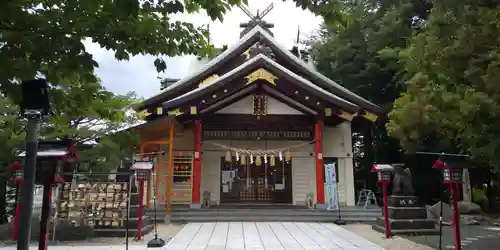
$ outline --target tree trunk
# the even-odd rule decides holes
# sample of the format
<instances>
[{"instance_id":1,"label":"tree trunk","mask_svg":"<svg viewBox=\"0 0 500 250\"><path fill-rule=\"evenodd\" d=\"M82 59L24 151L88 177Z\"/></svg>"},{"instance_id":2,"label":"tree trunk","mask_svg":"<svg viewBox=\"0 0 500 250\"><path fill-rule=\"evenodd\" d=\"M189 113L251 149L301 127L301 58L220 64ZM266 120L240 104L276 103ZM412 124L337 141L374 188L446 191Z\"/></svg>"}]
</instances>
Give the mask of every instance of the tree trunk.
<instances>
[{"instance_id":1,"label":"tree trunk","mask_svg":"<svg viewBox=\"0 0 500 250\"><path fill-rule=\"evenodd\" d=\"M8 200L7 193L7 181L2 179L0 179L0 224L3 224L8 223L7 208L7 198Z\"/></svg>"}]
</instances>

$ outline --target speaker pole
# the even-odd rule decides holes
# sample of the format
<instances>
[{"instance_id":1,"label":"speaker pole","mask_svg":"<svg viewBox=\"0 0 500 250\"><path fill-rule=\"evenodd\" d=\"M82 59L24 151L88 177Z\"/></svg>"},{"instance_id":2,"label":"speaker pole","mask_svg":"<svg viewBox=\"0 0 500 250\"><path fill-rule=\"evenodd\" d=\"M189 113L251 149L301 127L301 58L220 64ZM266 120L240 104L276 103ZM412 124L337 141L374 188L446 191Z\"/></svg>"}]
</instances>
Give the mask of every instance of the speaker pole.
<instances>
[{"instance_id":1,"label":"speaker pole","mask_svg":"<svg viewBox=\"0 0 500 250\"><path fill-rule=\"evenodd\" d=\"M24 168L23 178L20 201L20 207L19 228L17 244L17 250L29 250L29 246L31 238L31 233L32 211L34 195L33 192L35 185L36 166L38 145L38 135L40 126L41 114L39 113L27 114L26 116L28 120L26 132L26 151L25 156L26 160L26 164Z\"/></svg>"}]
</instances>

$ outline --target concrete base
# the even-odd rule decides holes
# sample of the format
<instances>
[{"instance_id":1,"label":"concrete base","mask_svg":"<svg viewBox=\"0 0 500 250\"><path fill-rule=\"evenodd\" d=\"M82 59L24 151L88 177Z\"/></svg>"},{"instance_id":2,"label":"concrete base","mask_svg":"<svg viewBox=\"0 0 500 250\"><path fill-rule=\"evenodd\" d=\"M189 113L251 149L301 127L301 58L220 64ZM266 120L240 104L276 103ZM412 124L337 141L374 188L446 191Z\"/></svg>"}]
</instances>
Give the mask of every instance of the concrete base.
<instances>
[{"instance_id":1,"label":"concrete base","mask_svg":"<svg viewBox=\"0 0 500 250\"><path fill-rule=\"evenodd\" d=\"M202 205L201 207L201 204L191 204L190 203L189 208L194 209L201 209Z\"/></svg>"},{"instance_id":2,"label":"concrete base","mask_svg":"<svg viewBox=\"0 0 500 250\"><path fill-rule=\"evenodd\" d=\"M171 222L171 216L165 216L164 219L164 223L166 224L170 224Z\"/></svg>"},{"instance_id":3,"label":"concrete base","mask_svg":"<svg viewBox=\"0 0 500 250\"><path fill-rule=\"evenodd\" d=\"M315 204L315 209L319 209L326 210L328 206L328 204Z\"/></svg>"},{"instance_id":4,"label":"concrete base","mask_svg":"<svg viewBox=\"0 0 500 250\"><path fill-rule=\"evenodd\" d=\"M407 230L409 229L394 229L396 230L391 230L391 236L398 235L439 235L439 229L416 229L418 230L413 229ZM376 225L372 225L372 229L378 232L386 234L385 233L385 228L386 227L375 224Z\"/></svg>"}]
</instances>

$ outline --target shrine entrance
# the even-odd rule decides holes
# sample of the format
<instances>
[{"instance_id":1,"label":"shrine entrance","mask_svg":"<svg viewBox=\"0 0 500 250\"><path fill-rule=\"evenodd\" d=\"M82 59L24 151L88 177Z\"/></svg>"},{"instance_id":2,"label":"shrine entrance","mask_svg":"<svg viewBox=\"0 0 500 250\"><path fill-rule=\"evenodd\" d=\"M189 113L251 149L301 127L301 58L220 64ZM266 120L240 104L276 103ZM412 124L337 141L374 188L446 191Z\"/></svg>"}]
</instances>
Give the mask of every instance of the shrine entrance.
<instances>
[{"instance_id":1,"label":"shrine entrance","mask_svg":"<svg viewBox=\"0 0 500 250\"><path fill-rule=\"evenodd\" d=\"M292 182L291 161L287 162L283 161L276 161L275 166L269 166L269 164L261 163L260 166L253 163L247 162L244 165L237 161L234 156L231 162L226 161L224 157L221 157L221 199L221 203L271 203L292 204Z\"/></svg>"}]
</instances>

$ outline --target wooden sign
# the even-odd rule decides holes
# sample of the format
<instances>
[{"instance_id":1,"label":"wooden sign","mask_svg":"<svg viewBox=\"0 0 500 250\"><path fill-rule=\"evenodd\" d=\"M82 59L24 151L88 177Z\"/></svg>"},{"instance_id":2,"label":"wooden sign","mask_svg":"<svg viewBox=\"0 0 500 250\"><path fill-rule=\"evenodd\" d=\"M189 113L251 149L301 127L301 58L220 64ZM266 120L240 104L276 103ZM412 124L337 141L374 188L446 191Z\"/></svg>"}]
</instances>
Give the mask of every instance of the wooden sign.
<instances>
[{"instance_id":1,"label":"wooden sign","mask_svg":"<svg viewBox=\"0 0 500 250\"><path fill-rule=\"evenodd\" d=\"M241 140L253 140L257 139L266 140L292 140L303 141L312 140L314 136L313 131L261 131L239 130L204 130L203 135L205 140L222 140L226 139Z\"/></svg>"}]
</instances>

